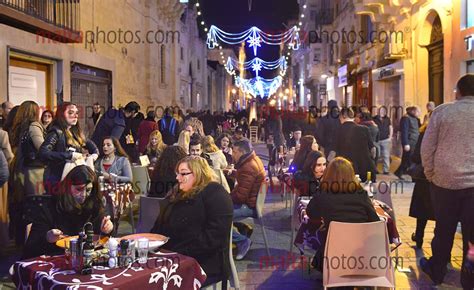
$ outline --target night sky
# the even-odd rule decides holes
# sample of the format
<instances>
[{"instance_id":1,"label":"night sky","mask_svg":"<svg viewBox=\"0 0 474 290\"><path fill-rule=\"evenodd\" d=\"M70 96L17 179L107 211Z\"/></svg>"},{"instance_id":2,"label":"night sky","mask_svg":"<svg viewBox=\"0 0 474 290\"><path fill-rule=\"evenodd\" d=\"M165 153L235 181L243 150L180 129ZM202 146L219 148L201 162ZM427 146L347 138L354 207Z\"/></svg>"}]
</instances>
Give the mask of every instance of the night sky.
<instances>
[{"instance_id":1,"label":"night sky","mask_svg":"<svg viewBox=\"0 0 474 290\"><path fill-rule=\"evenodd\" d=\"M246 30L253 26L257 27L268 33L282 33L288 29L283 25L292 19L297 19L298 15L298 7L297 0L252 0L252 9L249 13L248 6L248 0L199 0L205 22L209 25L215 25L226 32L235 33L241 32ZM279 47L262 44L258 51L258 56L267 61L273 61L280 57ZM264 70L260 73L262 77L269 78L274 77L278 72L265 72ZM253 59L253 52L247 47L247 61Z\"/></svg>"}]
</instances>

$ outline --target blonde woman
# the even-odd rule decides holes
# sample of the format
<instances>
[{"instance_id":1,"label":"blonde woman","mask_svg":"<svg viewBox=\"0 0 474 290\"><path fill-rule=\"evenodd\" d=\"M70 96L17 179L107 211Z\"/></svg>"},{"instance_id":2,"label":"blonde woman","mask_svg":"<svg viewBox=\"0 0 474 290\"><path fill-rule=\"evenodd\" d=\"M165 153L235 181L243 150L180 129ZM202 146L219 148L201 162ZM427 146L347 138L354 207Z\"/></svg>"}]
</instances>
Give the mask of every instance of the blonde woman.
<instances>
[{"instance_id":1,"label":"blonde woman","mask_svg":"<svg viewBox=\"0 0 474 290\"><path fill-rule=\"evenodd\" d=\"M163 141L161 133L159 130L154 130L149 136L149 140L145 150L145 153L148 157L151 163L156 163L159 157L166 147L166 145Z\"/></svg>"},{"instance_id":2,"label":"blonde woman","mask_svg":"<svg viewBox=\"0 0 474 290\"><path fill-rule=\"evenodd\" d=\"M187 155L189 155L189 147L191 136L190 132L186 130L182 130L180 134L176 145L181 146L179 147L183 148Z\"/></svg>"},{"instance_id":3,"label":"blonde woman","mask_svg":"<svg viewBox=\"0 0 474 290\"><path fill-rule=\"evenodd\" d=\"M208 154L212 162L213 169L218 177L220 182L228 192L230 192L230 188L223 172L228 166L227 162L226 157L222 151L216 145L212 136L204 136L201 140L202 148L204 153Z\"/></svg>"},{"instance_id":4,"label":"blonde woman","mask_svg":"<svg viewBox=\"0 0 474 290\"><path fill-rule=\"evenodd\" d=\"M178 186L168 194L161 206L160 214L151 232L162 234L170 238L165 248L172 251L181 253L196 259L208 276L207 284L213 282L223 269L227 269L230 265L221 258L228 252L229 234L231 228L233 212L232 202L229 195L222 186L213 180L214 176L213 172L204 158L196 156L188 156L177 163L176 171Z\"/></svg>"}]
</instances>

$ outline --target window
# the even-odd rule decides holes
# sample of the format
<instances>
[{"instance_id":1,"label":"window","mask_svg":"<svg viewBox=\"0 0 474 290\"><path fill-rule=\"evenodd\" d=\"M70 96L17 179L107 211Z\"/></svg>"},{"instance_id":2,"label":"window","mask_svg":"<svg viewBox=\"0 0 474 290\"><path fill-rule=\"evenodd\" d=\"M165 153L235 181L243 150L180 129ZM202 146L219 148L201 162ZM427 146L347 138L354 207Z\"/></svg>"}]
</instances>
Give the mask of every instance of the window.
<instances>
[{"instance_id":1,"label":"window","mask_svg":"<svg viewBox=\"0 0 474 290\"><path fill-rule=\"evenodd\" d=\"M161 67L160 68L160 81L163 85L165 83L166 79L165 80L166 62L166 56L165 45L161 45L160 52Z\"/></svg>"},{"instance_id":2,"label":"window","mask_svg":"<svg viewBox=\"0 0 474 290\"><path fill-rule=\"evenodd\" d=\"M469 73L474 73L474 60L470 60L472 61L469 61L465 64L467 64L467 67L466 72Z\"/></svg>"},{"instance_id":3,"label":"window","mask_svg":"<svg viewBox=\"0 0 474 290\"><path fill-rule=\"evenodd\" d=\"M197 69L200 70L200 61L198 58L197 63Z\"/></svg>"},{"instance_id":4,"label":"window","mask_svg":"<svg viewBox=\"0 0 474 290\"><path fill-rule=\"evenodd\" d=\"M469 28L474 26L474 0L466 0L466 21L466 28Z\"/></svg>"},{"instance_id":5,"label":"window","mask_svg":"<svg viewBox=\"0 0 474 290\"><path fill-rule=\"evenodd\" d=\"M180 47L180 58L182 62L184 59L184 51L183 47Z\"/></svg>"}]
</instances>

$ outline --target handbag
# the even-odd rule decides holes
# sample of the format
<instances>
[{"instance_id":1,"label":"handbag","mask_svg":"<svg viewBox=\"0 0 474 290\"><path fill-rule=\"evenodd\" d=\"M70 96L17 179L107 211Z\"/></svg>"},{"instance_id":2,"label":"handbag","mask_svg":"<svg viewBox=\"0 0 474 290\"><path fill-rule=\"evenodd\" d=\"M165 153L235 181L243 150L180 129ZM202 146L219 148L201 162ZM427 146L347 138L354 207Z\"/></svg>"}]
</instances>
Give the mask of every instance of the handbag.
<instances>
[{"instance_id":1,"label":"handbag","mask_svg":"<svg viewBox=\"0 0 474 290\"><path fill-rule=\"evenodd\" d=\"M74 161L69 161L65 163L61 179L61 181L63 181L70 171L76 167L77 166L83 165L87 166L93 170L94 170L94 162L92 157L90 156L89 156L85 158L81 158Z\"/></svg>"},{"instance_id":2,"label":"handbag","mask_svg":"<svg viewBox=\"0 0 474 290\"><path fill-rule=\"evenodd\" d=\"M23 159L22 162L23 167L43 167L43 163L39 160L38 155L38 151L35 147L31 138L28 130L26 130L21 137L20 142L20 151Z\"/></svg>"}]
</instances>

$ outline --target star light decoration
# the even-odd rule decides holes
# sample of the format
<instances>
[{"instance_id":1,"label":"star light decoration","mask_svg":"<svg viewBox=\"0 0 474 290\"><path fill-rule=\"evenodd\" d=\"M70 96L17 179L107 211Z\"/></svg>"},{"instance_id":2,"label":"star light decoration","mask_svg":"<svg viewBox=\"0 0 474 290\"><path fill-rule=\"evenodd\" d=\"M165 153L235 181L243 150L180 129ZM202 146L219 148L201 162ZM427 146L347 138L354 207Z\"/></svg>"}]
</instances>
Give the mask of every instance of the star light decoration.
<instances>
[{"instance_id":1,"label":"star light decoration","mask_svg":"<svg viewBox=\"0 0 474 290\"><path fill-rule=\"evenodd\" d=\"M259 35L258 37L257 31L254 30L251 35L247 42L249 43L249 47L252 48L255 56L257 55L257 51L258 47L261 47L261 39Z\"/></svg>"},{"instance_id":2,"label":"star light decoration","mask_svg":"<svg viewBox=\"0 0 474 290\"><path fill-rule=\"evenodd\" d=\"M259 72L263 69L267 70L271 70L280 69L279 75L283 77L286 73L287 67L288 69L288 64L285 56L281 56L278 60L274 61L266 61L261 59L257 57L250 61L244 62L240 62L234 58L228 57L225 67L228 73L235 76L235 69L240 68L246 70L252 69L258 77Z\"/></svg>"},{"instance_id":3,"label":"star light decoration","mask_svg":"<svg viewBox=\"0 0 474 290\"><path fill-rule=\"evenodd\" d=\"M258 77L259 73L262 69L262 64L260 60L257 60L252 66L253 71L255 72L257 77Z\"/></svg>"},{"instance_id":4,"label":"star light decoration","mask_svg":"<svg viewBox=\"0 0 474 290\"><path fill-rule=\"evenodd\" d=\"M235 79L237 88L238 86L245 94L249 94L256 98L258 96L263 97L267 97L272 95L276 93L279 88L282 84L283 79L280 75L272 79L265 79L261 77L257 77L250 79L245 79L237 76Z\"/></svg>"},{"instance_id":5,"label":"star light decoration","mask_svg":"<svg viewBox=\"0 0 474 290\"><path fill-rule=\"evenodd\" d=\"M221 41L230 45L237 45L243 42L247 42L250 48L252 48L256 57L258 48L261 47L262 43L269 45L279 46L283 43L288 43L292 50L298 50L300 46L300 39L297 25L283 33L274 35L266 33L256 27L252 27L244 32L238 33L230 33L222 30L213 25L211 26L207 35L207 44L209 49L213 49L220 46L218 41Z\"/></svg>"}]
</instances>

